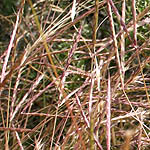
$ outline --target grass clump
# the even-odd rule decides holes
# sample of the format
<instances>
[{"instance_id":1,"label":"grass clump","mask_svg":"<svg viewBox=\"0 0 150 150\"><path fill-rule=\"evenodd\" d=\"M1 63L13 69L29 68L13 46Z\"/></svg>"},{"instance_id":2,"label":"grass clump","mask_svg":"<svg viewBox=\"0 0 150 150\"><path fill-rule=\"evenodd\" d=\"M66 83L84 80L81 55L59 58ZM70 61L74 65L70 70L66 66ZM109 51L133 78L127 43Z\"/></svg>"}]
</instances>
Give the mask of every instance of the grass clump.
<instances>
[{"instance_id":1,"label":"grass clump","mask_svg":"<svg viewBox=\"0 0 150 150\"><path fill-rule=\"evenodd\" d=\"M92 150L99 149L122 149L126 150L133 149L149 149L149 109L150 105L149 92L149 79L150 75L149 68L149 11L150 7L146 1L142 2L130 2L113 0L101 1L97 0L59 1L55 0L51 1L39 1L23 0L16 3L13 1L14 13L11 12L11 16L6 12L0 15L0 26L4 28L2 35L0 35L0 55L1 61L0 68L1 72L0 91L1 96L0 107L1 112L0 119L0 133L1 131L0 142L3 149L12 149L10 150L24 149L28 150L33 149L37 150L68 149L88 149ZM5 27L2 22L8 22Z\"/></svg>"}]
</instances>

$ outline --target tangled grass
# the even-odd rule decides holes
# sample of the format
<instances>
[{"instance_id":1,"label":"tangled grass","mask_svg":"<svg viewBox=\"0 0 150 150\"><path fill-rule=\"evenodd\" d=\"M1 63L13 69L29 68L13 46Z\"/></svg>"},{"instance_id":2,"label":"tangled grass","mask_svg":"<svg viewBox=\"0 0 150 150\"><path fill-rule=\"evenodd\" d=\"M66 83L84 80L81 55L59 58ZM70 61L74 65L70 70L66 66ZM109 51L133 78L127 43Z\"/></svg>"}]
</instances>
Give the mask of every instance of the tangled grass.
<instances>
[{"instance_id":1,"label":"tangled grass","mask_svg":"<svg viewBox=\"0 0 150 150\"><path fill-rule=\"evenodd\" d=\"M122 149L126 150L133 149L149 149L150 145L149 110L150 106L149 91L150 84L149 79L150 75L149 66L149 21L150 23L149 14L150 7L147 1L142 2L133 0L132 2L107 0L103 1L81 0L69 2L64 0L42 1L39 0L33 3L31 0L22 0L13 18L3 16L3 18L14 26L10 29L11 37L8 43L3 41L0 54L1 62L0 66L1 72L0 92L1 96L0 106L1 112L0 121L0 134L1 149L12 150L23 149L28 150L33 149L37 150L78 149L89 150L100 149L114 150Z\"/></svg>"}]
</instances>

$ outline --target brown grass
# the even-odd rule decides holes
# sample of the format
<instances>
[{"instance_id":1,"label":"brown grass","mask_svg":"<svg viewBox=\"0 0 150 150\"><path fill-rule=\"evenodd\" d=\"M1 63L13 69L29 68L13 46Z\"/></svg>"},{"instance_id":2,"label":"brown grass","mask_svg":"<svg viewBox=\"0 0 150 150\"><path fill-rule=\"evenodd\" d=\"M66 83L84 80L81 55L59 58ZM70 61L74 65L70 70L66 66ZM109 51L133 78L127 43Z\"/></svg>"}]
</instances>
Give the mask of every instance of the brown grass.
<instances>
[{"instance_id":1,"label":"brown grass","mask_svg":"<svg viewBox=\"0 0 150 150\"><path fill-rule=\"evenodd\" d=\"M124 0L120 1L114 1L110 0L104 1L93 0L72 1L74 2L56 0L50 1L37 1L33 4L31 0L22 0L19 8L15 14L15 18L7 18L13 25L9 44L2 42L9 48L5 49L1 48L1 66L0 64L1 74L0 90L1 98L0 105L1 113L0 134L1 144L1 149L12 150L23 149L28 150L32 149L39 150L57 150L61 149L68 150L74 149L85 150L112 149L116 150L120 149L129 150L129 149L148 150L150 146L149 131L149 110L150 106L149 93L150 74L149 69L149 12L150 6L146 6L141 8L135 0L131 3Z\"/></svg>"}]
</instances>

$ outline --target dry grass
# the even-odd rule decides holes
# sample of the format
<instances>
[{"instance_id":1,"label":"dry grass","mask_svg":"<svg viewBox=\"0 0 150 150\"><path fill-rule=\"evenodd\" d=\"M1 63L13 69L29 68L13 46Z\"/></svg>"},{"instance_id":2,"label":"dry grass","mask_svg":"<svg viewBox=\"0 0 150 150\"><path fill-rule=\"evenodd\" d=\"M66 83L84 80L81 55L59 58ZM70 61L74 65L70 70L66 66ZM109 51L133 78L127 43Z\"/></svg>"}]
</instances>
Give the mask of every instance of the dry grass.
<instances>
[{"instance_id":1,"label":"dry grass","mask_svg":"<svg viewBox=\"0 0 150 150\"><path fill-rule=\"evenodd\" d=\"M88 149L92 150L99 149L116 150L120 149L129 150L129 149L148 150L150 146L149 110L150 106L149 91L150 85L149 76L149 46L149 12L150 6L145 4L141 10L137 10L138 6L135 0L130 3L123 0L118 2L110 0L104 1L81 0L72 2L56 0L50 1L37 1L33 4L30 0L22 0L15 15L14 23L11 18L7 18L13 25L10 41L6 50L1 46L1 66L0 64L1 74L0 90L1 98L0 105L1 113L0 134L1 149L12 150L23 149L28 150L32 149L39 150L55 150Z\"/></svg>"}]
</instances>

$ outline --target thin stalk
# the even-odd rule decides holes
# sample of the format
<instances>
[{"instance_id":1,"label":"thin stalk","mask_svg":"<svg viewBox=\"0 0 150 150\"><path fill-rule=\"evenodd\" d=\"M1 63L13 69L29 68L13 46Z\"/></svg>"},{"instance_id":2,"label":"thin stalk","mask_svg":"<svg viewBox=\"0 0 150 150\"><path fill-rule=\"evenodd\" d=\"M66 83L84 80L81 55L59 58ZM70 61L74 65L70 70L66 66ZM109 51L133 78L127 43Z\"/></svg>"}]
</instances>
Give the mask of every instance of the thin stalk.
<instances>
[{"instance_id":1,"label":"thin stalk","mask_svg":"<svg viewBox=\"0 0 150 150\"><path fill-rule=\"evenodd\" d=\"M121 34L120 46L121 52L120 56L121 62L121 67L122 71L121 69L122 75L123 85L121 86L124 86L124 82L125 72L125 58L124 60L125 56L125 33L123 32L122 36ZM125 18L126 6L126 2L127 1L123 0L122 5L122 18L125 23ZM120 120L120 127L124 126L122 124L122 120ZM120 109L121 111L122 109L122 104L119 105ZM121 27L120 27L122 31L123 29L122 25Z\"/></svg>"},{"instance_id":2,"label":"thin stalk","mask_svg":"<svg viewBox=\"0 0 150 150\"><path fill-rule=\"evenodd\" d=\"M107 92L106 107L106 114L107 118L106 129L106 138L107 142L106 140L107 144L107 150L110 150L111 146L111 88L110 79L110 75L108 72L108 87Z\"/></svg>"},{"instance_id":3,"label":"thin stalk","mask_svg":"<svg viewBox=\"0 0 150 150\"><path fill-rule=\"evenodd\" d=\"M132 7L133 21L133 31L134 41L134 45L137 46L137 25L136 12L136 0L132 0Z\"/></svg>"},{"instance_id":4,"label":"thin stalk","mask_svg":"<svg viewBox=\"0 0 150 150\"><path fill-rule=\"evenodd\" d=\"M125 53L125 34L124 32L121 36L120 46L121 50L121 70L122 68L121 72L122 70L122 74L123 86L124 84L124 80L125 70L125 66L124 68L125 62L124 63L125 59L124 61ZM125 18L126 6L126 2L127 1L123 0L122 7L122 18L125 23ZM121 25L121 30L123 30L123 28Z\"/></svg>"},{"instance_id":5,"label":"thin stalk","mask_svg":"<svg viewBox=\"0 0 150 150\"><path fill-rule=\"evenodd\" d=\"M93 103L92 105L93 101L92 103L93 97L92 99L93 95L94 81L94 75L92 72L91 83L90 93L89 106L89 118L90 122L89 120L90 124L90 138L89 136L90 140L90 150L94 150L95 149L94 146L94 119L92 107ZM97 36L98 19L99 7L99 0L95 0L95 10L93 20L93 42L92 40L93 44L93 53L95 57L94 58L95 64L98 71L98 65L97 60L95 54L95 48ZM93 70L93 60L92 58L92 63L91 70Z\"/></svg>"},{"instance_id":6,"label":"thin stalk","mask_svg":"<svg viewBox=\"0 0 150 150\"><path fill-rule=\"evenodd\" d=\"M109 0L107 0L107 5L109 18L110 22L110 26L112 34L113 43L114 49L116 54L118 67L120 76L122 87L124 87L123 77L122 72L121 64L119 54L118 47L118 43L116 37L115 29L114 24L112 13L111 6Z\"/></svg>"},{"instance_id":7,"label":"thin stalk","mask_svg":"<svg viewBox=\"0 0 150 150\"><path fill-rule=\"evenodd\" d=\"M58 76L57 71L55 66L51 55L46 41L46 38L43 32L40 24L37 16L35 10L31 1L32 0L28 0L28 4L29 3L31 8L34 15L37 26L40 33L41 38L42 36L44 46L46 50L49 60L52 65L52 68L54 72L56 78L58 79Z\"/></svg>"}]
</instances>

